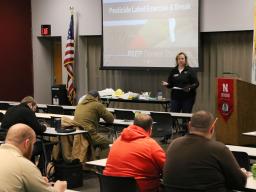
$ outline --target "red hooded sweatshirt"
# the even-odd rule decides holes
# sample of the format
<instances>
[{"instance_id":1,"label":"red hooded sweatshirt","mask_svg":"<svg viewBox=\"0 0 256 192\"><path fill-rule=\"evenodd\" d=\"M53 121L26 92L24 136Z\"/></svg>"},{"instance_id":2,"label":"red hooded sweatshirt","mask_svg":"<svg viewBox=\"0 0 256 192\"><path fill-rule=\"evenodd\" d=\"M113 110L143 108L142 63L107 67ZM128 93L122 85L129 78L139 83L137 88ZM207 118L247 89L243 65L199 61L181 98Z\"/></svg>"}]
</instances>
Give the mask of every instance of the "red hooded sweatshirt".
<instances>
[{"instance_id":1,"label":"red hooded sweatshirt","mask_svg":"<svg viewBox=\"0 0 256 192\"><path fill-rule=\"evenodd\" d=\"M131 125L123 130L120 137L115 141L110 150L104 172L104 175L111 176L127 176L134 177L136 180L141 192L153 192L158 191L160 184L160 179L162 172L162 170L166 157L165 153L155 140L150 137L149 133L142 128L134 125Z\"/></svg>"}]
</instances>

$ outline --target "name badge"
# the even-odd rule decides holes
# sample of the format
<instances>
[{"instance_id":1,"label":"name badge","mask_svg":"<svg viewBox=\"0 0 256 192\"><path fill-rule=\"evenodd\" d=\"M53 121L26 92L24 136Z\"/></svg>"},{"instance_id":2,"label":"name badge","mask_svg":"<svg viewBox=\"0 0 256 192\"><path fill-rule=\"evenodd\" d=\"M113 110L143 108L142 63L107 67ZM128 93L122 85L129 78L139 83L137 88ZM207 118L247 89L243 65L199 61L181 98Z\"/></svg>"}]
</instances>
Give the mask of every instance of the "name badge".
<instances>
[{"instance_id":1,"label":"name badge","mask_svg":"<svg viewBox=\"0 0 256 192\"><path fill-rule=\"evenodd\" d=\"M178 77L180 75L178 74L174 74L173 77Z\"/></svg>"}]
</instances>

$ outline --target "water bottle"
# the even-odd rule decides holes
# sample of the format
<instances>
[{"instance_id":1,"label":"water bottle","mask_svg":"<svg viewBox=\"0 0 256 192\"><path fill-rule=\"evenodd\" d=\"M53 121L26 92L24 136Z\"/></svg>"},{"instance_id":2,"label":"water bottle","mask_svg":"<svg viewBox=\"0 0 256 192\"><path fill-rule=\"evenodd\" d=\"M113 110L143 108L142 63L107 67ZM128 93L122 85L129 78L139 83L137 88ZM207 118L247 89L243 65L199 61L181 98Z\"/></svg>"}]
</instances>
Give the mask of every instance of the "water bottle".
<instances>
[{"instance_id":1,"label":"water bottle","mask_svg":"<svg viewBox=\"0 0 256 192\"><path fill-rule=\"evenodd\" d=\"M158 91L157 95L157 99L160 100L162 100L163 96L162 98L162 92L160 91Z\"/></svg>"},{"instance_id":2,"label":"water bottle","mask_svg":"<svg viewBox=\"0 0 256 192\"><path fill-rule=\"evenodd\" d=\"M53 98L53 102L52 100L53 105L59 105L59 99L57 95L56 94Z\"/></svg>"},{"instance_id":3,"label":"water bottle","mask_svg":"<svg viewBox=\"0 0 256 192\"><path fill-rule=\"evenodd\" d=\"M61 128L61 117L51 117L51 127L55 128L56 130Z\"/></svg>"}]
</instances>

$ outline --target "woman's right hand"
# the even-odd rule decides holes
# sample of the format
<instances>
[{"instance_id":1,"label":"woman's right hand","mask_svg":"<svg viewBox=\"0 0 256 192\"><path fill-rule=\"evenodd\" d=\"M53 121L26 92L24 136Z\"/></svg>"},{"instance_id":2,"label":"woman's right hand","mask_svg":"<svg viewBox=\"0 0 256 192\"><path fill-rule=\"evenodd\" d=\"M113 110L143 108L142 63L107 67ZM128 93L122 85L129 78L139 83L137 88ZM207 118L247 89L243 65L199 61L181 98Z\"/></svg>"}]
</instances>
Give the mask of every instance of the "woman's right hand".
<instances>
[{"instance_id":1,"label":"woman's right hand","mask_svg":"<svg viewBox=\"0 0 256 192\"><path fill-rule=\"evenodd\" d=\"M169 85L168 84L167 82L163 81L162 80L162 85L165 86Z\"/></svg>"}]
</instances>

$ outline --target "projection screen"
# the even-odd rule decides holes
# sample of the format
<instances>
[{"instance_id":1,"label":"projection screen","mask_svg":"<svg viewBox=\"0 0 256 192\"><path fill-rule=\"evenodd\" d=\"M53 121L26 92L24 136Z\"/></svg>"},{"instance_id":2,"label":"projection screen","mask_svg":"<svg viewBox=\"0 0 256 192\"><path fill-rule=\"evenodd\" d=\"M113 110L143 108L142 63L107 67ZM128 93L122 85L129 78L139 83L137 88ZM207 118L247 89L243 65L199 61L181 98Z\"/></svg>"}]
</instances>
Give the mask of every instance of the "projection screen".
<instances>
[{"instance_id":1,"label":"projection screen","mask_svg":"<svg viewBox=\"0 0 256 192\"><path fill-rule=\"evenodd\" d=\"M175 59L176 54L182 51L186 53L188 57L189 65L198 69L199 65L198 53L199 55L199 0L102 0L102 11L103 49L102 69L114 68L118 69L127 68L170 68L176 66Z\"/></svg>"}]
</instances>

